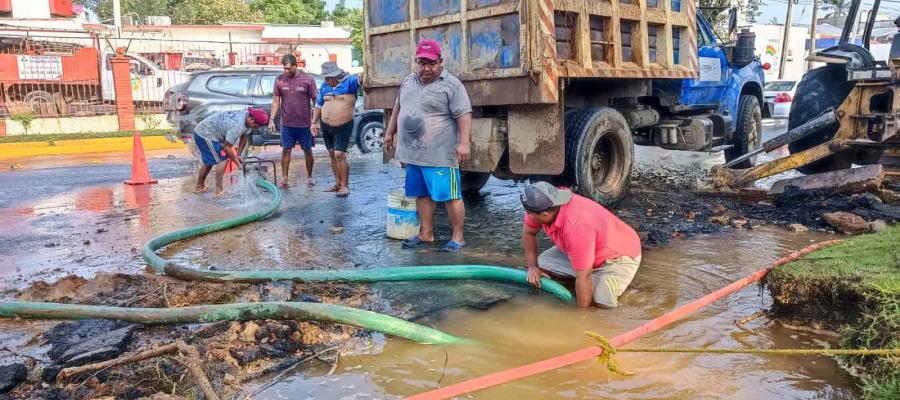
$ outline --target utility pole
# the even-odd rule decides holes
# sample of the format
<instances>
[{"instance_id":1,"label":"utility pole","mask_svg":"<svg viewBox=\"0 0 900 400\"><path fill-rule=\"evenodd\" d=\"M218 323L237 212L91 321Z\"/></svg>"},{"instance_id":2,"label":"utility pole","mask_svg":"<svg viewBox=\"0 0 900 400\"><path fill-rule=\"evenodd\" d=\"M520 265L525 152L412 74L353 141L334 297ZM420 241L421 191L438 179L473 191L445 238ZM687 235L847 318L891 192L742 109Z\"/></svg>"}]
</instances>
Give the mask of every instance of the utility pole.
<instances>
[{"instance_id":1,"label":"utility pole","mask_svg":"<svg viewBox=\"0 0 900 400\"><path fill-rule=\"evenodd\" d=\"M122 27L121 4L121 0L113 0L114 25L117 35L117 37L121 37Z\"/></svg>"},{"instance_id":2,"label":"utility pole","mask_svg":"<svg viewBox=\"0 0 900 400\"><path fill-rule=\"evenodd\" d=\"M792 9L794 0L788 0L788 4L786 20L784 28L783 40L779 66L778 79L783 79L786 61L789 45L789 37L792 20Z\"/></svg>"},{"instance_id":3,"label":"utility pole","mask_svg":"<svg viewBox=\"0 0 900 400\"><path fill-rule=\"evenodd\" d=\"M810 43L809 56L811 57L815 54L816 48L816 35L817 17L817 13L819 5L819 0L814 0L813 4L812 19L810 34ZM813 62L808 59L806 68L808 72L808 70L812 69Z\"/></svg>"}]
</instances>

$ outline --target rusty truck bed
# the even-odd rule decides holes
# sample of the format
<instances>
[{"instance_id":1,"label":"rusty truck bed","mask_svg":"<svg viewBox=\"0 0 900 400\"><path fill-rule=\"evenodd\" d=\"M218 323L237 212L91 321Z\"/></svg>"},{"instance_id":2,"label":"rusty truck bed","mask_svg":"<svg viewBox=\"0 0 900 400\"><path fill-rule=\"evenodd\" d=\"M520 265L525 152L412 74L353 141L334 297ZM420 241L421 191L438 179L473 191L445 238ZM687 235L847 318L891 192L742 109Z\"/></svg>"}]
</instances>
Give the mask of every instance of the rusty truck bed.
<instances>
[{"instance_id":1,"label":"rusty truck bed","mask_svg":"<svg viewBox=\"0 0 900 400\"><path fill-rule=\"evenodd\" d=\"M691 0L365 0L365 62L366 108L392 108L401 79L413 71L413 54L415 43L424 38L433 38L442 44L445 68L465 82L474 106L525 104L551 104L559 102L559 81L564 78L689 78L697 76L695 7Z\"/></svg>"}]
</instances>

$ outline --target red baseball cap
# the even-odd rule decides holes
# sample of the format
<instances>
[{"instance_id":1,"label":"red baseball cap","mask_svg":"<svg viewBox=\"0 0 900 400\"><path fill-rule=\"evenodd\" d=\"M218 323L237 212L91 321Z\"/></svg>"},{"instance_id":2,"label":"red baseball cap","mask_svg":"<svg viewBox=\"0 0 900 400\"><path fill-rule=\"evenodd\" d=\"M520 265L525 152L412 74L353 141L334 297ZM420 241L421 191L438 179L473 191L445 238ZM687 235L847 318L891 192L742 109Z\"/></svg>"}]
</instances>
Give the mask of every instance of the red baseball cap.
<instances>
[{"instance_id":1,"label":"red baseball cap","mask_svg":"<svg viewBox=\"0 0 900 400\"><path fill-rule=\"evenodd\" d=\"M441 50L440 45L437 41L430 39L422 39L418 44L416 49L415 58L423 58L434 61L438 60L441 56Z\"/></svg>"},{"instance_id":2,"label":"red baseball cap","mask_svg":"<svg viewBox=\"0 0 900 400\"><path fill-rule=\"evenodd\" d=\"M269 120L269 116L264 110L260 108L248 107L248 114L254 119L257 124L262 125L267 125Z\"/></svg>"}]
</instances>

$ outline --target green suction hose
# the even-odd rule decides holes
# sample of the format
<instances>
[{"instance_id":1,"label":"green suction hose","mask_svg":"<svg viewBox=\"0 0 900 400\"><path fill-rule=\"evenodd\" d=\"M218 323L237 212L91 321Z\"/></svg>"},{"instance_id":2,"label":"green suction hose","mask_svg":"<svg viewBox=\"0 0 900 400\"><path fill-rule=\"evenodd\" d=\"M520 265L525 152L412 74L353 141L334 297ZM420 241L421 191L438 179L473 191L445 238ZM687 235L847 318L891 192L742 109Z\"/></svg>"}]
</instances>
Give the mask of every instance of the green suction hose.
<instances>
[{"instance_id":1,"label":"green suction hose","mask_svg":"<svg viewBox=\"0 0 900 400\"><path fill-rule=\"evenodd\" d=\"M37 302L0 302L0 317L11 317L46 319L88 319L92 318L113 319L134 323L156 325L166 324L205 323L221 321L242 321L271 319L284 320L312 320L341 323L381 332L391 335L426 344L459 344L465 340L432 328L374 312L331 304L299 302L270 302L206 305L172 308L132 308Z\"/></svg>"},{"instance_id":2,"label":"green suction hose","mask_svg":"<svg viewBox=\"0 0 900 400\"><path fill-rule=\"evenodd\" d=\"M434 329L393 317L368 311L328 304L297 302L274 302L209 305L175 308L128 308L69 304L26 302L0 302L0 317L64 319L104 318L144 324L204 323L218 321L241 321L265 319L290 319L326 321L347 324L396 336L423 343L438 344L455 344L465 340ZM149 241L143 248L143 257L158 271L180 279L209 282L237 282L254 283L284 280L305 282L328 281L362 282L423 280L447 280L476 279L502 281L527 284L526 273L518 269L481 265L464 265L397 267L362 270L229 271L207 271L167 262L154 251L175 242L239 226L267 218L277 211L282 201L282 195L275 185L263 179L257 179L256 185L274 195L272 202L264 208L254 212L214 223L200 225L163 234ZM572 294L559 284L546 278L542 278L542 289L566 301L572 301Z\"/></svg>"},{"instance_id":3,"label":"green suction hose","mask_svg":"<svg viewBox=\"0 0 900 400\"><path fill-rule=\"evenodd\" d=\"M529 285L526 272L522 270L497 266L479 265L459 265L395 267L361 270L311 270L263 271L220 271L202 270L169 262L156 254L156 250L175 242L235 227L264 219L272 215L280 205L283 196L274 184L263 179L258 179L256 185L274 195L272 202L265 208L252 213L213 223L200 225L163 234L149 241L143 248L143 255L147 262L158 271L180 279L222 283L227 282L260 283L275 281L317 282L326 281L358 282L433 280L453 280L472 279L501 281ZM541 281L541 289L567 302L573 301L573 297L567 289L555 281L544 277Z\"/></svg>"}]
</instances>

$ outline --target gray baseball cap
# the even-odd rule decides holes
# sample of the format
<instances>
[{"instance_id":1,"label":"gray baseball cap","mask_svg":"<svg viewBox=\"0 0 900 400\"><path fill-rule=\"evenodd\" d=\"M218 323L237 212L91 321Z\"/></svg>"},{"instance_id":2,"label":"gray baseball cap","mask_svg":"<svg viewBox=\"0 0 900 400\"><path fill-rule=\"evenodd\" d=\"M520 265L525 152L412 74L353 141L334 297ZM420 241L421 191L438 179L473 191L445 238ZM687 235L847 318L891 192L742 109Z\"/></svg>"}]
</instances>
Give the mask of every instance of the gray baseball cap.
<instances>
[{"instance_id":1,"label":"gray baseball cap","mask_svg":"<svg viewBox=\"0 0 900 400\"><path fill-rule=\"evenodd\" d=\"M532 212L541 212L551 208L566 204L571 200L572 192L566 189L558 189L549 183L541 181L530 184L526 187L521 195L521 201L525 209Z\"/></svg>"},{"instance_id":2,"label":"gray baseball cap","mask_svg":"<svg viewBox=\"0 0 900 400\"><path fill-rule=\"evenodd\" d=\"M339 77L345 73L345 71L339 67L335 62L331 61L327 61L322 64L321 69L321 74L322 78L335 78Z\"/></svg>"}]
</instances>

